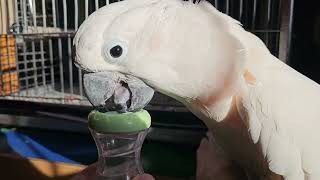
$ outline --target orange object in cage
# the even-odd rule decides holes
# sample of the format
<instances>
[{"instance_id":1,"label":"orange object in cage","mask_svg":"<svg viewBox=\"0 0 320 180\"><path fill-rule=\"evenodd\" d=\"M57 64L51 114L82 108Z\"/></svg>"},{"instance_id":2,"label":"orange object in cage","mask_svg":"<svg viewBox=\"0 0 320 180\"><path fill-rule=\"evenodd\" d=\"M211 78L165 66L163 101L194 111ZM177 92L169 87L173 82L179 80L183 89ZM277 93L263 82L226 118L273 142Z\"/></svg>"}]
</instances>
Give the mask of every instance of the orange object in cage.
<instances>
[{"instance_id":1,"label":"orange object in cage","mask_svg":"<svg viewBox=\"0 0 320 180\"><path fill-rule=\"evenodd\" d=\"M15 44L13 35L0 35L0 70L3 71L13 69L15 69L17 65L16 57Z\"/></svg>"},{"instance_id":2,"label":"orange object in cage","mask_svg":"<svg viewBox=\"0 0 320 180\"><path fill-rule=\"evenodd\" d=\"M0 96L7 95L14 93L18 91L18 77L16 69L17 64L14 37L11 35L0 35Z\"/></svg>"},{"instance_id":3,"label":"orange object in cage","mask_svg":"<svg viewBox=\"0 0 320 180\"><path fill-rule=\"evenodd\" d=\"M16 72L14 71L10 72L10 71L6 72L5 72L0 75L0 96L7 95L14 93L18 91L18 77Z\"/></svg>"}]
</instances>

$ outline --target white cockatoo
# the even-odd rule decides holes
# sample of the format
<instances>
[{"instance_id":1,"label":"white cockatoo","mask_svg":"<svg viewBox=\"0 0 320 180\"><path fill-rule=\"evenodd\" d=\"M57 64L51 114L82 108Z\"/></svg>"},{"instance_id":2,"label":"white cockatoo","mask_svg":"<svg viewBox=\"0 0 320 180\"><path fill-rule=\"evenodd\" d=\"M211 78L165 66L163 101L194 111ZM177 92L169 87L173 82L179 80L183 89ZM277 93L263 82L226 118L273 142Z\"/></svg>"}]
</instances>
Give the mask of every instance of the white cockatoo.
<instances>
[{"instance_id":1,"label":"white cockatoo","mask_svg":"<svg viewBox=\"0 0 320 180\"><path fill-rule=\"evenodd\" d=\"M244 30L239 22L220 12L209 3L205 1L196 2L177 0L126 0L105 6L89 16L80 27L74 39L75 57L75 63L87 72L84 76L84 85L89 101L96 107L123 112L128 111L134 111L145 107L152 97L154 90L174 98L182 103L194 114L206 124L218 144L229 157L244 168L251 179L320 180L320 86L316 83L293 69L272 55L262 41L251 33Z\"/></svg>"}]
</instances>

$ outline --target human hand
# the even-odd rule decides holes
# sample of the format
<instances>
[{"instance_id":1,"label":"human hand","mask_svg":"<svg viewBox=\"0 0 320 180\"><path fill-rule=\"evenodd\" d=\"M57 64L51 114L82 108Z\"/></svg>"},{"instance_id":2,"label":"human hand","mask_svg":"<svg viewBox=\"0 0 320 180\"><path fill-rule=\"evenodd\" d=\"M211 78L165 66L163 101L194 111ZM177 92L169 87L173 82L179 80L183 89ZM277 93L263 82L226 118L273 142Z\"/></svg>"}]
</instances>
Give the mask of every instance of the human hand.
<instances>
[{"instance_id":1,"label":"human hand","mask_svg":"<svg viewBox=\"0 0 320 180\"><path fill-rule=\"evenodd\" d=\"M95 163L87 167L81 172L72 178L71 180L94 180L96 175L96 169L97 164ZM144 174L136 176L133 180L155 180L155 178L149 174Z\"/></svg>"},{"instance_id":2,"label":"human hand","mask_svg":"<svg viewBox=\"0 0 320 180\"><path fill-rule=\"evenodd\" d=\"M148 174L144 174L136 176L133 180L155 180L155 179L152 175Z\"/></svg>"},{"instance_id":3,"label":"human hand","mask_svg":"<svg viewBox=\"0 0 320 180\"><path fill-rule=\"evenodd\" d=\"M213 180L217 179L222 180L241 180L248 179L244 171L241 167L234 165L215 141L213 136L211 132L207 132L207 137L202 139L197 151L197 161L196 180Z\"/></svg>"}]
</instances>

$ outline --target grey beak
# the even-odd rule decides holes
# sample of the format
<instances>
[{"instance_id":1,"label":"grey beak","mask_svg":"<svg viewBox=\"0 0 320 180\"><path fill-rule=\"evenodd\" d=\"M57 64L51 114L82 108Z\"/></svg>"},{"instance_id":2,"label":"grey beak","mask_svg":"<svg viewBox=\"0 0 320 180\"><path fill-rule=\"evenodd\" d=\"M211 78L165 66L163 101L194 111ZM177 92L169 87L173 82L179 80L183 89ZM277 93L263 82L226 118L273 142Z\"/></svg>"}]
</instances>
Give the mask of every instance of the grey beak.
<instances>
[{"instance_id":1,"label":"grey beak","mask_svg":"<svg viewBox=\"0 0 320 180\"><path fill-rule=\"evenodd\" d=\"M115 111L122 112L133 111L137 111L145 107L149 103L153 96L154 90L143 82L143 81L133 76L127 75L117 72L99 72L93 73L84 74L83 80L85 92L91 104L96 108L100 110L107 111Z\"/></svg>"}]
</instances>

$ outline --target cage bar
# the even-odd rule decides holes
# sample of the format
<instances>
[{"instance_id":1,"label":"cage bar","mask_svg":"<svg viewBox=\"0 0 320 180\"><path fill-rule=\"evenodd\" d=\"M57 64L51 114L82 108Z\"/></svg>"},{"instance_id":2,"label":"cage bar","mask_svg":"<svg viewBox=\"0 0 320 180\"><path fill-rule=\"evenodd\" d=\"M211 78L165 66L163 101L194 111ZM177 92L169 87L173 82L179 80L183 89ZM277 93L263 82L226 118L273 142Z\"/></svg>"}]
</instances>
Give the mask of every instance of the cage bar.
<instances>
[{"instance_id":1,"label":"cage bar","mask_svg":"<svg viewBox=\"0 0 320 180\"><path fill-rule=\"evenodd\" d=\"M24 68L27 68L27 56L24 54L23 55ZM29 88L30 86L29 87L29 82L27 81L25 81L26 91L26 95L28 95ZM26 52L26 43L24 38L24 42L22 44L22 48L24 53Z\"/></svg>"},{"instance_id":2,"label":"cage bar","mask_svg":"<svg viewBox=\"0 0 320 180\"><path fill-rule=\"evenodd\" d=\"M45 5L46 1L44 0L42 0L42 15L43 27L46 28L47 26L46 17L47 19L46 12L46 3Z\"/></svg>"},{"instance_id":3,"label":"cage bar","mask_svg":"<svg viewBox=\"0 0 320 180\"><path fill-rule=\"evenodd\" d=\"M285 15L281 16L281 22L282 22L280 27L279 48L279 59L287 63L289 63L289 59L288 59L290 51L291 43L292 25L293 11L294 1L292 0L282 0L280 1L281 5L281 12Z\"/></svg>"},{"instance_id":4,"label":"cage bar","mask_svg":"<svg viewBox=\"0 0 320 180\"><path fill-rule=\"evenodd\" d=\"M19 23L19 17L18 13L19 15L18 10L18 0L15 0L14 4L15 8L15 21L18 25Z\"/></svg>"},{"instance_id":5,"label":"cage bar","mask_svg":"<svg viewBox=\"0 0 320 180\"><path fill-rule=\"evenodd\" d=\"M73 94L73 65L72 61L71 48L71 39L72 38L68 37L68 50L69 66L69 79L70 93Z\"/></svg>"},{"instance_id":6,"label":"cage bar","mask_svg":"<svg viewBox=\"0 0 320 180\"><path fill-rule=\"evenodd\" d=\"M37 27L37 20L36 15L37 17L36 8L35 0L32 0L32 7L29 9L32 9L32 12L31 12L33 20L33 26L36 27ZM38 29L36 28L35 28L36 30Z\"/></svg>"},{"instance_id":7,"label":"cage bar","mask_svg":"<svg viewBox=\"0 0 320 180\"><path fill-rule=\"evenodd\" d=\"M74 28L76 32L78 29L78 15L79 17L78 12L78 0L74 0L74 6L75 12L74 16L75 20L74 25L75 23Z\"/></svg>"},{"instance_id":8,"label":"cage bar","mask_svg":"<svg viewBox=\"0 0 320 180\"><path fill-rule=\"evenodd\" d=\"M23 24L25 28L24 29L25 32L27 32L26 29L28 27L27 16L27 7L26 0L22 0L23 4L22 8L23 12L23 21L24 23Z\"/></svg>"},{"instance_id":9,"label":"cage bar","mask_svg":"<svg viewBox=\"0 0 320 180\"><path fill-rule=\"evenodd\" d=\"M36 63L35 48L35 43L33 40L31 43L33 55L32 53L33 70L34 81L34 85L37 87L38 87L37 72L36 67Z\"/></svg>"},{"instance_id":10,"label":"cage bar","mask_svg":"<svg viewBox=\"0 0 320 180\"><path fill-rule=\"evenodd\" d=\"M48 69L52 67L50 66L45 65L44 67L29 68L26 68L19 71L22 72L27 72L31 71L36 70ZM44 75L40 74L37 74L36 78L37 77L41 77ZM30 76L30 77L27 78L29 79L34 78Z\"/></svg>"},{"instance_id":11,"label":"cage bar","mask_svg":"<svg viewBox=\"0 0 320 180\"><path fill-rule=\"evenodd\" d=\"M255 30L256 16L257 4L257 0L253 0L253 14L252 12L253 16L252 14L251 30Z\"/></svg>"},{"instance_id":12,"label":"cage bar","mask_svg":"<svg viewBox=\"0 0 320 180\"><path fill-rule=\"evenodd\" d=\"M9 73L8 71L9 75L9 88L10 94L13 92L12 87L12 82L13 84L11 74L12 73L10 69L11 66L9 65L11 64L10 61L9 48L8 48L10 45L8 40L8 36L5 36L6 38L7 49L6 47L7 55L7 61L9 69Z\"/></svg>"},{"instance_id":13,"label":"cage bar","mask_svg":"<svg viewBox=\"0 0 320 180\"><path fill-rule=\"evenodd\" d=\"M50 1L52 2L52 13L53 23L53 27L57 27L56 14L56 9L55 0Z\"/></svg>"},{"instance_id":14,"label":"cage bar","mask_svg":"<svg viewBox=\"0 0 320 180\"><path fill-rule=\"evenodd\" d=\"M95 0L95 10L98 10L99 8L99 0Z\"/></svg>"},{"instance_id":15,"label":"cage bar","mask_svg":"<svg viewBox=\"0 0 320 180\"><path fill-rule=\"evenodd\" d=\"M63 17L64 31L67 32L67 23L68 25L67 18L67 9L66 0L63 0L63 14L64 16Z\"/></svg>"},{"instance_id":16,"label":"cage bar","mask_svg":"<svg viewBox=\"0 0 320 180\"><path fill-rule=\"evenodd\" d=\"M60 75L59 73L60 77L60 80L61 92L64 93L64 73L63 66L62 47L62 43L61 38L58 38L58 51L59 63Z\"/></svg>"},{"instance_id":17,"label":"cage bar","mask_svg":"<svg viewBox=\"0 0 320 180\"><path fill-rule=\"evenodd\" d=\"M42 84L45 85L46 85L46 81L45 70L45 63L44 52L43 41L41 38L40 43L41 58L41 62L42 78Z\"/></svg>"},{"instance_id":18,"label":"cage bar","mask_svg":"<svg viewBox=\"0 0 320 180\"><path fill-rule=\"evenodd\" d=\"M40 46L41 56L42 62L41 60L42 72L42 77L43 85L46 85L46 81L45 70L44 65L45 67L44 52L44 46L43 39L40 39ZM48 27L47 26L46 17L46 12L45 8L46 4L45 5L45 0L42 0L42 5L41 3L42 11L42 19L43 23L42 23L44 28Z\"/></svg>"},{"instance_id":19,"label":"cage bar","mask_svg":"<svg viewBox=\"0 0 320 180\"><path fill-rule=\"evenodd\" d=\"M78 68L78 72L79 84L79 93L82 97L83 96L83 92L82 77L82 72L80 68ZM78 0L74 0L75 10L75 33L78 29Z\"/></svg>"},{"instance_id":20,"label":"cage bar","mask_svg":"<svg viewBox=\"0 0 320 180\"><path fill-rule=\"evenodd\" d=\"M89 10L88 0L85 0L85 18L89 17L88 16Z\"/></svg>"},{"instance_id":21,"label":"cage bar","mask_svg":"<svg viewBox=\"0 0 320 180\"><path fill-rule=\"evenodd\" d=\"M230 9L229 4L230 4L229 0L225 0L225 13L229 15L229 11Z\"/></svg>"},{"instance_id":22,"label":"cage bar","mask_svg":"<svg viewBox=\"0 0 320 180\"><path fill-rule=\"evenodd\" d=\"M52 39L51 37L48 41L49 51L50 66L51 82L52 87L55 88L55 78L54 74L55 76L54 69L53 54L53 50Z\"/></svg>"},{"instance_id":23,"label":"cage bar","mask_svg":"<svg viewBox=\"0 0 320 180\"><path fill-rule=\"evenodd\" d=\"M243 0L239 0L239 18L237 18L241 21L242 20L243 12Z\"/></svg>"}]
</instances>

